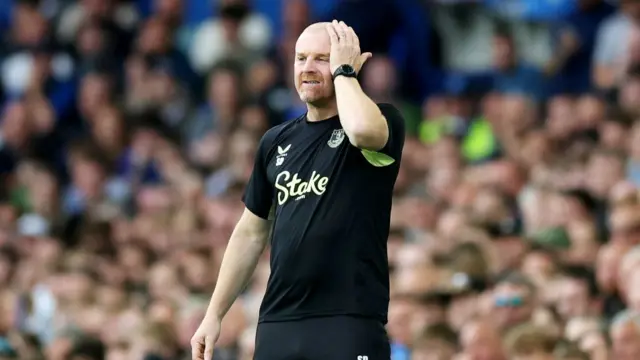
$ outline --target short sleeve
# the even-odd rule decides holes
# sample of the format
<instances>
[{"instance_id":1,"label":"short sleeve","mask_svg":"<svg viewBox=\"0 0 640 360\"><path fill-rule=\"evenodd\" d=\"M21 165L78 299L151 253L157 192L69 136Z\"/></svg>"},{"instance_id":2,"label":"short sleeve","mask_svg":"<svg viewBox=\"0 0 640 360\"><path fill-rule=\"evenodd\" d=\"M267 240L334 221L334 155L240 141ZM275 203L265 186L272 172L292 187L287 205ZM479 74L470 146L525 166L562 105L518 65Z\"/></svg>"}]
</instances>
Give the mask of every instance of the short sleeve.
<instances>
[{"instance_id":1,"label":"short sleeve","mask_svg":"<svg viewBox=\"0 0 640 360\"><path fill-rule=\"evenodd\" d=\"M378 104L381 111L387 122L389 132L389 136L386 144L379 152L389 156L395 160L395 162L399 162L401 158L405 139L405 125L404 120L399 110L394 106L390 104Z\"/></svg>"},{"instance_id":2,"label":"short sleeve","mask_svg":"<svg viewBox=\"0 0 640 360\"><path fill-rule=\"evenodd\" d=\"M268 179L267 172L267 156L270 142L269 137L269 132L266 133L260 141L256 155L254 165L251 176L247 185L242 199L246 207L254 214L264 219L268 219L273 201L273 188Z\"/></svg>"}]
</instances>

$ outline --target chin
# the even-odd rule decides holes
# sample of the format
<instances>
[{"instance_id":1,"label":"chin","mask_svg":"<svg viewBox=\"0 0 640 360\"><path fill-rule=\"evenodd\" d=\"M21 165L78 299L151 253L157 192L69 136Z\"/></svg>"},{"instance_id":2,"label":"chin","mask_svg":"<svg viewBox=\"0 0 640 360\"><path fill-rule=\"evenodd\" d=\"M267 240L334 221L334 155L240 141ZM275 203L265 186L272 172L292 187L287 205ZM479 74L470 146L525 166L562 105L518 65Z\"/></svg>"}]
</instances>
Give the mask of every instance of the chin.
<instances>
[{"instance_id":1,"label":"chin","mask_svg":"<svg viewBox=\"0 0 640 360\"><path fill-rule=\"evenodd\" d=\"M321 106L329 101L330 97L326 96L323 94L318 93L314 92L313 93L307 92L298 93L300 98L304 103Z\"/></svg>"},{"instance_id":2,"label":"chin","mask_svg":"<svg viewBox=\"0 0 640 360\"><path fill-rule=\"evenodd\" d=\"M323 97L316 94L308 94L302 93L304 94L300 94L300 98L303 102L308 103L316 103L321 101Z\"/></svg>"}]
</instances>

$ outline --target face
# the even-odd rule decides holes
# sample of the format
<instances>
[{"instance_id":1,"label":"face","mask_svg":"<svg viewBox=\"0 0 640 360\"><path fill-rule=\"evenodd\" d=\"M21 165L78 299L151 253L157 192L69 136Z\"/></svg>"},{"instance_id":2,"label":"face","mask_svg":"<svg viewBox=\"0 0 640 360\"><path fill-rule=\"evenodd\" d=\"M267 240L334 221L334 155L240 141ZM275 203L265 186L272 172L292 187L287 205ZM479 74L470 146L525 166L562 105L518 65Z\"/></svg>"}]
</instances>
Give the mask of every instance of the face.
<instances>
[{"instance_id":1,"label":"face","mask_svg":"<svg viewBox=\"0 0 640 360\"><path fill-rule=\"evenodd\" d=\"M192 292L202 291L207 293L211 282L210 275L212 272L209 265L210 263L206 257L194 255L186 258L188 259L185 263L183 268L186 282L190 288Z\"/></svg>"},{"instance_id":2,"label":"face","mask_svg":"<svg viewBox=\"0 0 640 360\"><path fill-rule=\"evenodd\" d=\"M171 16L180 15L182 8L182 2L178 0L156 0L155 2L156 8L158 12L165 16Z\"/></svg>"},{"instance_id":3,"label":"face","mask_svg":"<svg viewBox=\"0 0 640 360\"><path fill-rule=\"evenodd\" d=\"M557 309L561 316L566 319L569 319L576 316L586 315L589 310L590 300L587 286L584 282L574 279L564 279L561 286L557 288L559 292L558 297Z\"/></svg>"},{"instance_id":4,"label":"face","mask_svg":"<svg viewBox=\"0 0 640 360\"><path fill-rule=\"evenodd\" d=\"M480 191L477 195L473 204L473 209L474 215L478 216L481 219L489 221L498 221L502 220L503 216L508 214L508 212L503 201L498 194L488 191Z\"/></svg>"},{"instance_id":5,"label":"face","mask_svg":"<svg viewBox=\"0 0 640 360\"><path fill-rule=\"evenodd\" d=\"M74 163L72 169L72 178L75 185L81 190L83 194L89 198L94 198L99 196L102 188L103 175L102 170L99 164L92 161L81 159Z\"/></svg>"},{"instance_id":6,"label":"face","mask_svg":"<svg viewBox=\"0 0 640 360\"><path fill-rule=\"evenodd\" d=\"M158 20L154 19L147 22L144 26L138 38L138 49L144 53L151 53L162 52L168 44L169 37L167 36L168 30L164 23Z\"/></svg>"},{"instance_id":7,"label":"face","mask_svg":"<svg viewBox=\"0 0 640 360\"><path fill-rule=\"evenodd\" d=\"M640 80L636 79L632 79L622 85L621 90L620 88L619 102L622 109L632 114L637 115L639 110L638 106L640 98Z\"/></svg>"},{"instance_id":8,"label":"face","mask_svg":"<svg viewBox=\"0 0 640 360\"><path fill-rule=\"evenodd\" d=\"M79 108L86 117L91 118L100 107L105 105L108 102L110 89L109 82L107 78L103 76L95 74L91 74L84 77L81 84L79 100Z\"/></svg>"},{"instance_id":9,"label":"face","mask_svg":"<svg viewBox=\"0 0 640 360\"><path fill-rule=\"evenodd\" d=\"M411 322L412 316L416 308L415 303L405 300L391 300L389 308L389 321L387 325L387 330L391 339L395 342L402 344L409 344L413 336Z\"/></svg>"},{"instance_id":10,"label":"face","mask_svg":"<svg viewBox=\"0 0 640 360\"><path fill-rule=\"evenodd\" d=\"M612 187L623 178L623 171L624 167L622 163L618 158L601 154L597 154L592 156L588 163L586 171L586 182L587 188L593 192L597 196L604 197L608 195Z\"/></svg>"},{"instance_id":11,"label":"face","mask_svg":"<svg viewBox=\"0 0 640 360\"><path fill-rule=\"evenodd\" d=\"M8 106L5 110L2 117L2 131L5 139L7 139L11 144L22 145L28 138L30 131L28 124L28 114L26 106L20 102L15 102Z\"/></svg>"},{"instance_id":12,"label":"face","mask_svg":"<svg viewBox=\"0 0 640 360\"><path fill-rule=\"evenodd\" d=\"M622 150L626 144L626 140L628 135L625 127L618 123L614 121L605 121L599 126L599 130L600 142L604 147L611 149L618 149ZM640 140L640 137L637 139Z\"/></svg>"},{"instance_id":13,"label":"face","mask_svg":"<svg viewBox=\"0 0 640 360\"><path fill-rule=\"evenodd\" d=\"M511 66L514 60L513 46L510 40L504 37L495 37L493 46L494 66L500 70L504 70Z\"/></svg>"},{"instance_id":14,"label":"face","mask_svg":"<svg viewBox=\"0 0 640 360\"><path fill-rule=\"evenodd\" d=\"M618 207L624 210L624 206L633 206L638 202L640 193L639 193L634 184L628 181L621 181L612 188L608 198L608 200L612 207Z\"/></svg>"},{"instance_id":15,"label":"face","mask_svg":"<svg viewBox=\"0 0 640 360\"><path fill-rule=\"evenodd\" d=\"M526 255L522 262L521 271L530 278L536 281L544 282L550 278L555 270L555 264L549 255L539 252L531 252Z\"/></svg>"},{"instance_id":16,"label":"face","mask_svg":"<svg viewBox=\"0 0 640 360\"><path fill-rule=\"evenodd\" d=\"M382 57L370 60L367 65L369 70L363 80L364 87L370 92L374 94L383 94L386 92L393 91L396 82L394 68L393 64L390 59Z\"/></svg>"},{"instance_id":17,"label":"face","mask_svg":"<svg viewBox=\"0 0 640 360\"><path fill-rule=\"evenodd\" d=\"M239 101L239 79L232 71L220 70L212 75L210 82L208 91L209 91L208 95L210 103L216 107L227 109L233 109Z\"/></svg>"},{"instance_id":18,"label":"face","mask_svg":"<svg viewBox=\"0 0 640 360\"><path fill-rule=\"evenodd\" d=\"M78 43L79 50L81 54L88 56L101 53L99 52L104 49L104 35L100 28L97 26L88 25L81 29L79 36Z\"/></svg>"},{"instance_id":19,"label":"face","mask_svg":"<svg viewBox=\"0 0 640 360\"><path fill-rule=\"evenodd\" d=\"M502 341L497 331L486 324L474 323L467 323L462 329L460 333L460 340L463 350L464 355L473 360L492 360L503 359Z\"/></svg>"},{"instance_id":20,"label":"face","mask_svg":"<svg viewBox=\"0 0 640 360\"><path fill-rule=\"evenodd\" d=\"M580 122L580 127L584 129L587 128L593 128L604 118L605 114L605 107L603 102L599 99L595 97L591 96L584 96L578 101L577 106L577 115Z\"/></svg>"},{"instance_id":21,"label":"face","mask_svg":"<svg viewBox=\"0 0 640 360\"><path fill-rule=\"evenodd\" d=\"M610 244L602 247L599 251L596 264L596 278L599 288L607 293L614 292L618 270L618 265L628 247L622 244Z\"/></svg>"},{"instance_id":22,"label":"face","mask_svg":"<svg viewBox=\"0 0 640 360\"><path fill-rule=\"evenodd\" d=\"M82 273L70 273L65 278L66 294L67 298L75 303L79 303L85 301L90 298L93 288L93 282L91 278Z\"/></svg>"},{"instance_id":23,"label":"face","mask_svg":"<svg viewBox=\"0 0 640 360\"><path fill-rule=\"evenodd\" d=\"M329 36L324 28L312 28L304 31L300 36L296 44L294 66L294 78L295 86L300 98L303 102L317 106L321 106L332 100L335 96L329 59L329 55L331 46Z\"/></svg>"},{"instance_id":24,"label":"face","mask_svg":"<svg viewBox=\"0 0 640 360\"><path fill-rule=\"evenodd\" d=\"M110 150L117 149L122 140L123 132L123 128L122 119L119 112L112 108L108 108L102 110L97 113L92 128L95 140L104 148Z\"/></svg>"},{"instance_id":25,"label":"face","mask_svg":"<svg viewBox=\"0 0 640 360\"><path fill-rule=\"evenodd\" d=\"M241 126L245 129L253 134L263 134L269 127L269 123L265 111L259 107L255 106L253 107L249 107L244 109L241 114L240 117Z\"/></svg>"},{"instance_id":26,"label":"face","mask_svg":"<svg viewBox=\"0 0 640 360\"><path fill-rule=\"evenodd\" d=\"M430 290L437 285L440 280L441 273L438 273L438 270L430 266L418 266L411 268L402 268L397 270L394 280L395 280L396 290L402 293L415 294L419 294Z\"/></svg>"},{"instance_id":27,"label":"face","mask_svg":"<svg viewBox=\"0 0 640 360\"><path fill-rule=\"evenodd\" d=\"M33 184L30 188L31 201L34 208L41 213L47 213L52 210L56 203L58 195L58 186L56 178L50 173L46 171L37 171L37 176L34 180Z\"/></svg>"},{"instance_id":28,"label":"face","mask_svg":"<svg viewBox=\"0 0 640 360\"><path fill-rule=\"evenodd\" d=\"M562 256L566 258L566 264L580 264L589 265L593 264L596 259L599 246L595 227L591 224L586 222L580 223L575 222L569 226L569 236L571 237L572 245L570 249L564 252Z\"/></svg>"},{"instance_id":29,"label":"face","mask_svg":"<svg viewBox=\"0 0 640 360\"><path fill-rule=\"evenodd\" d=\"M453 298L447 310L447 319L448 321L454 329L459 329L471 318L483 311L482 299L475 295L459 295Z\"/></svg>"},{"instance_id":30,"label":"face","mask_svg":"<svg viewBox=\"0 0 640 360\"><path fill-rule=\"evenodd\" d=\"M612 235L611 241L633 246L640 243L640 213L638 213L639 208L633 207L622 207L611 214L610 219L610 223Z\"/></svg>"},{"instance_id":31,"label":"face","mask_svg":"<svg viewBox=\"0 0 640 360\"><path fill-rule=\"evenodd\" d=\"M523 287L513 284L504 283L499 285L495 288L493 296L494 303L493 307L496 322L503 328L508 328L531 319L533 307L531 303L532 299L527 290Z\"/></svg>"},{"instance_id":32,"label":"face","mask_svg":"<svg viewBox=\"0 0 640 360\"><path fill-rule=\"evenodd\" d=\"M553 138L564 138L570 134L576 127L576 117L574 109L574 104L572 100L566 97L562 97L558 96L549 101L547 109L548 115L546 122L546 126L547 130Z\"/></svg>"}]
</instances>

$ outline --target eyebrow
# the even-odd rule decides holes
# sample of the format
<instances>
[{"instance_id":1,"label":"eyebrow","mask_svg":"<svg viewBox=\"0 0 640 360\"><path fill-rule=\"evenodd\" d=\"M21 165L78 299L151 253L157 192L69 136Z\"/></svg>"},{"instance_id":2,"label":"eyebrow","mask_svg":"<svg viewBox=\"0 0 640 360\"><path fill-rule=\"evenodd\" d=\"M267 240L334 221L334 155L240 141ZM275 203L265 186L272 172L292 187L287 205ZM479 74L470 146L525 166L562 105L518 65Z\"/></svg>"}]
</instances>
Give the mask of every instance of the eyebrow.
<instances>
[{"instance_id":1,"label":"eyebrow","mask_svg":"<svg viewBox=\"0 0 640 360\"><path fill-rule=\"evenodd\" d=\"M328 53L322 53L318 54L316 53L312 53L296 52L295 56L303 56L316 55L316 57L328 57L331 55Z\"/></svg>"}]
</instances>

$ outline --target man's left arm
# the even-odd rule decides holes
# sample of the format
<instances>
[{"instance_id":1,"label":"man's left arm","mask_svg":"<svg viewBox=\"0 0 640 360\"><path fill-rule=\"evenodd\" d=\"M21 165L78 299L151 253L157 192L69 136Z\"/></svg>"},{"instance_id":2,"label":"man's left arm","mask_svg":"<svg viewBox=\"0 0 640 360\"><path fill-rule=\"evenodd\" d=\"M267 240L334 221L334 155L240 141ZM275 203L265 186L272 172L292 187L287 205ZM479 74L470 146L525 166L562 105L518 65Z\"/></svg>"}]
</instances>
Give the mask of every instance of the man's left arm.
<instances>
[{"instance_id":1,"label":"man's left arm","mask_svg":"<svg viewBox=\"0 0 640 360\"><path fill-rule=\"evenodd\" d=\"M338 112L342 126L351 144L361 149L374 151L378 151L385 147L389 137L389 128L387 124L387 120L376 103L364 93L357 79L344 76L339 76L334 80L337 102Z\"/></svg>"},{"instance_id":2,"label":"man's left arm","mask_svg":"<svg viewBox=\"0 0 640 360\"><path fill-rule=\"evenodd\" d=\"M363 150L378 151L385 146L389 137L387 122L378 106L363 91L356 78L348 76L337 76L334 80L338 112L342 126L351 144ZM364 63L373 55L369 53L361 53L360 49L359 40L353 29L344 23L336 20L325 25L331 42L330 64L332 75L341 65L351 65L357 74Z\"/></svg>"}]
</instances>

